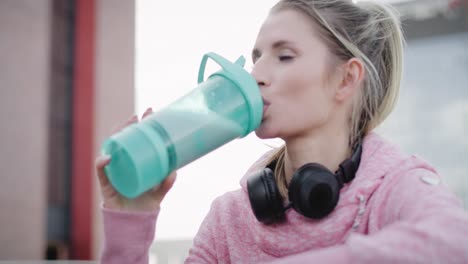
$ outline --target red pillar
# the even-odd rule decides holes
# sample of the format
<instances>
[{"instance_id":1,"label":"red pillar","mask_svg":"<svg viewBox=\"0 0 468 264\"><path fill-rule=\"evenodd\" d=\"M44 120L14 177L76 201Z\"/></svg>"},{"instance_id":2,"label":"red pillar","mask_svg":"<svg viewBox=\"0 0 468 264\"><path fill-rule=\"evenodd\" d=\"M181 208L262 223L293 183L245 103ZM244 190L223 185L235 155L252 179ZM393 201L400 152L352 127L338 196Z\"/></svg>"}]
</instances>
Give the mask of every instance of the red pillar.
<instances>
[{"instance_id":1,"label":"red pillar","mask_svg":"<svg viewBox=\"0 0 468 264\"><path fill-rule=\"evenodd\" d=\"M72 153L71 198L71 226L70 234L71 244L70 257L73 259L88 260L92 258L92 222L93 194L94 132L95 62L95 18L96 4L95 0L75 0L75 17L74 50L73 104Z\"/></svg>"}]
</instances>

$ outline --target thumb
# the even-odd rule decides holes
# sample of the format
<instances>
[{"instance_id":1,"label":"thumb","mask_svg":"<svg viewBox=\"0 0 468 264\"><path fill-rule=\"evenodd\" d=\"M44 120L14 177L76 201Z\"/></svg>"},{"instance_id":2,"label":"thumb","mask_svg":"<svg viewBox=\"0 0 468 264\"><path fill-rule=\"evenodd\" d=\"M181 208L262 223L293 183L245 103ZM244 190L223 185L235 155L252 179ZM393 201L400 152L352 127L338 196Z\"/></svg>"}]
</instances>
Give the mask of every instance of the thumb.
<instances>
[{"instance_id":1,"label":"thumb","mask_svg":"<svg viewBox=\"0 0 468 264\"><path fill-rule=\"evenodd\" d=\"M177 177L177 173L178 172L174 171L155 189L153 191L154 198L160 203L161 203L165 196L172 187L174 184Z\"/></svg>"}]
</instances>

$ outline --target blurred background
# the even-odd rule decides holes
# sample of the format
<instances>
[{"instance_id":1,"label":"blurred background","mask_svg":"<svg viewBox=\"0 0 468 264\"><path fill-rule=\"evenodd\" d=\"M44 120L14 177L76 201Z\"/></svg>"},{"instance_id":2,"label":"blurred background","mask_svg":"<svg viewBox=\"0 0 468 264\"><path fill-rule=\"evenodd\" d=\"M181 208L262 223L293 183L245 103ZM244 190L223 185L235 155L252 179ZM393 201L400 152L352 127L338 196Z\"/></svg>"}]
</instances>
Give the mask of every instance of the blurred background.
<instances>
[{"instance_id":1,"label":"blurred background","mask_svg":"<svg viewBox=\"0 0 468 264\"><path fill-rule=\"evenodd\" d=\"M51 259L97 260L102 246L102 230L99 191L93 165L101 144L114 128L135 113L141 115L149 106L157 111L195 87L199 64L203 54L213 51L233 61L243 54L247 59L246 69L251 69L250 54L258 30L269 9L277 1L223 1L203 0L186 2L183 7L176 1L134 0L0 0L0 147L0 260L28 260ZM468 0L394 0L389 2L401 13L407 42L404 76L399 102L391 117L377 131L399 144L405 151L416 154L434 165L443 176L444 181L463 201L466 209L468 202ZM192 239L215 197L238 188L240 179L251 164L265 151L280 144L278 140L263 141L252 135L233 141L180 170L178 180L163 203L150 258L153 263L178 263L186 256ZM212 64L208 70L217 70Z\"/></svg>"}]
</instances>

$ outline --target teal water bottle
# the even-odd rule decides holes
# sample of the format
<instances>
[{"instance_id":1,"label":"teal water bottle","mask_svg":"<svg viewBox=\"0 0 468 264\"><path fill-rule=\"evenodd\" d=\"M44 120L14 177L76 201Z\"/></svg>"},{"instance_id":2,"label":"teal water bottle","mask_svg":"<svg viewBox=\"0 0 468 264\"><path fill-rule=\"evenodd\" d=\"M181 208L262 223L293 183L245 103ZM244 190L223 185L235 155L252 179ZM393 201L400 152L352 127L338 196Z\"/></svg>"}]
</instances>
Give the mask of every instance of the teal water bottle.
<instances>
[{"instance_id":1,"label":"teal water bottle","mask_svg":"<svg viewBox=\"0 0 468 264\"><path fill-rule=\"evenodd\" d=\"M245 60L242 56L234 63L214 53L209 53L203 56L199 71L198 86L190 92L166 107L150 115L138 123L129 126L105 140L102 149L103 154L111 155L111 161L105 168L106 175L113 186L119 193L128 198L134 198L159 184L173 171L197 159L234 139L246 136L260 125L263 113L263 103L258 86L254 78L244 69ZM206 64L209 57L221 66L221 70L211 75L204 81L204 75Z\"/></svg>"}]
</instances>

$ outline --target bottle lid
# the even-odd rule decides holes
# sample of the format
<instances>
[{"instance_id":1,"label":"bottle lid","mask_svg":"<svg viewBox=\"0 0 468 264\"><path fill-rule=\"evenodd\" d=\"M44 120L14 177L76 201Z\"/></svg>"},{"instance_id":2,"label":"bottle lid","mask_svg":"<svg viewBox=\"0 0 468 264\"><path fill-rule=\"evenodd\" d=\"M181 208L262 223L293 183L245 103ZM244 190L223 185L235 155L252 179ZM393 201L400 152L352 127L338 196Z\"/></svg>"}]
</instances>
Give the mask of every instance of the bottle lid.
<instances>
[{"instance_id":1,"label":"bottle lid","mask_svg":"<svg viewBox=\"0 0 468 264\"><path fill-rule=\"evenodd\" d=\"M102 147L102 153L111 156L111 160L104 170L109 180L115 189L124 196L128 198L134 198L153 187L159 184L166 178L169 173L169 159L164 140L156 133L146 126L140 126L134 124L125 128L120 132L112 136L105 141Z\"/></svg>"}]
</instances>

